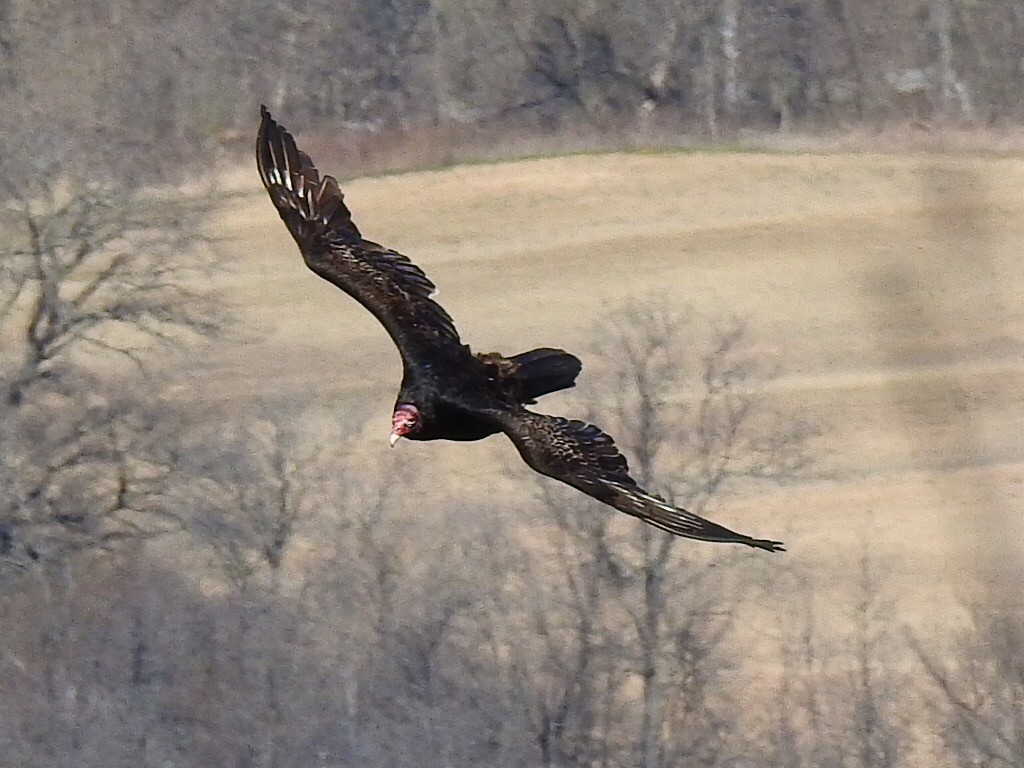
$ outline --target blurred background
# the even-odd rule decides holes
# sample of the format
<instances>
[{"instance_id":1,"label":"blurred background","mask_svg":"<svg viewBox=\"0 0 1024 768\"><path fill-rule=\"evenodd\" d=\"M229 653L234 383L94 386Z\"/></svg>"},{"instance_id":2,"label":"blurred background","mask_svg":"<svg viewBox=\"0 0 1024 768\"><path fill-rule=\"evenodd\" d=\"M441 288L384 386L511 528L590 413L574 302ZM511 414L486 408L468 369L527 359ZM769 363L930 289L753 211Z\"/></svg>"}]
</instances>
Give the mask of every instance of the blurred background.
<instances>
[{"instance_id":1,"label":"blurred background","mask_svg":"<svg viewBox=\"0 0 1024 768\"><path fill-rule=\"evenodd\" d=\"M1024 277L1024 6L1013 0L580 1L85 2L0 2L0 627L0 766L381 766L723 766L1024 766L1024 560L1022 556ZM530 472L508 441L385 445L401 363L383 329L352 300L308 271L259 183L251 153L262 102L326 172L339 176L361 232L412 257L442 289L441 299L475 351L565 347L585 363L576 389L546 397L537 410L591 420L615 436L639 482L679 504L750 535L786 540L780 556L673 539Z\"/></svg>"}]
</instances>

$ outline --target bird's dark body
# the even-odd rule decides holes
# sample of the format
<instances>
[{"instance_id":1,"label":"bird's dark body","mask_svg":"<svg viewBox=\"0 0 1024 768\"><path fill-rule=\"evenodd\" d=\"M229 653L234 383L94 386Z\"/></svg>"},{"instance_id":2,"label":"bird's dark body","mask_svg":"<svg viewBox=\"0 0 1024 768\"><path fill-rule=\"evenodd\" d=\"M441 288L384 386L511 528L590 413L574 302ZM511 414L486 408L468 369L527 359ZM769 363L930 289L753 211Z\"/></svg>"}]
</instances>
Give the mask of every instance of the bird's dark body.
<instances>
[{"instance_id":1,"label":"bird's dark body","mask_svg":"<svg viewBox=\"0 0 1024 768\"><path fill-rule=\"evenodd\" d=\"M496 425L442 401L434 403L427 407L432 414L432 418L424 419L423 426L414 433L407 435L408 439L420 441L445 440L463 442L478 441L501 431ZM423 402L400 396L397 402L410 403L424 410Z\"/></svg>"},{"instance_id":2,"label":"bird's dark body","mask_svg":"<svg viewBox=\"0 0 1024 768\"><path fill-rule=\"evenodd\" d=\"M465 359L455 371L447 373L436 373L432 370L407 372L396 400L396 407L403 404L411 404L419 410L422 420L421 428L406 437L413 440L428 441L432 440L475 441L497 433L500 429L493 422L480 418L464 405L443 396L442 392L466 392L471 398L486 399L497 396L505 400L505 396L494 380L490 381L484 364L467 350Z\"/></svg>"},{"instance_id":3,"label":"bird's dark body","mask_svg":"<svg viewBox=\"0 0 1024 768\"><path fill-rule=\"evenodd\" d=\"M496 353L472 354L468 346L464 346L444 367L433 363L422 367L407 369L395 405L412 404L419 410L423 419L420 429L407 436L414 441L445 440L465 442L480 440L502 431L493 419L480 417L480 405L498 405L512 409L533 402L536 398L548 393L573 387L582 365L576 357L558 349L539 349L509 357Z\"/></svg>"},{"instance_id":4,"label":"bird's dark body","mask_svg":"<svg viewBox=\"0 0 1024 768\"><path fill-rule=\"evenodd\" d=\"M461 340L450 316L433 298L436 288L421 269L400 253L363 238L352 219L335 178L320 176L311 159L297 148L291 135L277 124L264 107L256 144L257 165L263 184L311 270L353 297L381 322L401 353L404 373L392 421L392 439L474 441L502 432L513 442L525 462L536 471L567 484L615 508L669 533L700 540L737 543L774 552L783 548L779 542L742 535L671 504L639 487L629 474L627 461L607 434L585 422L536 413L524 407L543 395L574 386L582 365L576 357L559 349L541 348L507 357L499 353L475 354Z\"/></svg>"}]
</instances>

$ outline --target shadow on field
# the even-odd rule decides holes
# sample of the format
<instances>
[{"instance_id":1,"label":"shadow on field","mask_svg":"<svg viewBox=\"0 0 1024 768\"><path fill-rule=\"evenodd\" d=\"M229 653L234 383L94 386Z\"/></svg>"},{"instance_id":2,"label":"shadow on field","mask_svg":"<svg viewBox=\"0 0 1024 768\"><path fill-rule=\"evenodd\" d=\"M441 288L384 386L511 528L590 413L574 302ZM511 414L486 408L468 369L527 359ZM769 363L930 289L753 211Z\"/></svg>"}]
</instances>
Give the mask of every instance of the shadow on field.
<instances>
[{"instance_id":1,"label":"shadow on field","mask_svg":"<svg viewBox=\"0 0 1024 768\"><path fill-rule=\"evenodd\" d=\"M993 233L987 208L989 192L984 179L972 167L936 158L921 163L922 217L935 236L925 248L902 247L886 264L878 266L866 280L866 290L874 305L878 333L892 370L903 370L926 364L950 367L941 375L917 378L910 393L902 383L891 384L891 395L923 463L928 461L937 471L936 493L950 527L968 518L957 510L958 499L971 498L973 508L985 511L968 522L975 530L950 530L950 541L960 541L961 552L952 569L971 569L986 592L984 599L1006 611L1019 611L1023 601L1014 585L1020 582L1022 557L1018 517L1007 494L989 472L953 472L963 467L981 467L992 453L971 401L977 396L971 372L955 366L967 341L982 322L969 314L979 306L961 310L960 294L967 286L993 303L1000 316L1007 315L1000 272L993 254Z\"/></svg>"}]
</instances>

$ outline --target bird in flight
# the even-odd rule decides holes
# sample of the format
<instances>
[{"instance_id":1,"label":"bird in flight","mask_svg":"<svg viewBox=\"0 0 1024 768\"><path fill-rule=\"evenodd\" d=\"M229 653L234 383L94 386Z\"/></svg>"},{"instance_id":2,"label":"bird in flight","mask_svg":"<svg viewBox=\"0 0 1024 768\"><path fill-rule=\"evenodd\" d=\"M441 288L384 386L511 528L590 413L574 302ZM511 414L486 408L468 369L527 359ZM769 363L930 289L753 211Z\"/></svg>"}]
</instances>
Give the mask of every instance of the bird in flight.
<instances>
[{"instance_id":1,"label":"bird in flight","mask_svg":"<svg viewBox=\"0 0 1024 768\"><path fill-rule=\"evenodd\" d=\"M462 342L449 314L432 298L437 291L423 271L402 254L364 238L353 221L335 177L321 176L308 155L298 149L292 136L262 107L256 146L257 167L263 183L281 217L297 243L305 263L316 274L339 287L370 311L382 324L399 349L403 364L403 377L393 413L390 440L392 448L399 439L476 441L501 432L511 439L523 459L533 470L569 485L609 505L669 533L698 540L741 544L769 551L783 551L781 542L753 538L733 531L680 508L641 488L629 475L627 462L608 435L597 427L581 421L536 413L524 407L543 395L572 387L582 367L578 358L559 349L541 348L508 357L497 353L475 354Z\"/></svg>"}]
</instances>

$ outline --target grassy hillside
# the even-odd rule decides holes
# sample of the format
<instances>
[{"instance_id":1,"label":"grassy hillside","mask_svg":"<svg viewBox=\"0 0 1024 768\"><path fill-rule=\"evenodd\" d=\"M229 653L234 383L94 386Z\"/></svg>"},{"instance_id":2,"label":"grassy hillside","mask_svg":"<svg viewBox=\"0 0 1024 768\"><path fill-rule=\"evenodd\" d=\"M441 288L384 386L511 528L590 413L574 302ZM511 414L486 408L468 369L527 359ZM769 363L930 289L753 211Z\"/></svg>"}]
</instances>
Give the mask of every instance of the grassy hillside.
<instances>
[{"instance_id":1,"label":"grassy hillside","mask_svg":"<svg viewBox=\"0 0 1024 768\"><path fill-rule=\"evenodd\" d=\"M348 201L364 234L410 255L440 287L442 301L473 348L514 352L536 345L557 345L583 352L584 372L577 389L543 404L550 410L581 415L602 362L586 354L597 322L612 308L657 297L714 316L736 315L748 321L754 346L779 369L769 391L780 407L808 411L823 428L814 475L798 486L731 500L724 521L791 540L792 557L845 568L864 535L881 554L891 554L909 593L950 596L974 582L976 558L1006 548L999 510L1013 506L1022 476L1022 402L1024 319L1019 302L1024 283L1020 254L1024 241L1024 162L1017 159L939 159L926 156L714 154L574 156L356 180L345 184ZM212 396L230 397L241 380L271 396L315 388L342 410L356 402L370 404L372 451L382 446L399 369L397 354L373 318L335 289L307 271L267 199L255 187L230 203L209 224L235 271L224 291L263 340L217 356L205 385ZM480 450L434 445L405 447L445 462L481 464L469 476L484 482L495 455L512 456L504 445Z\"/></svg>"},{"instance_id":2,"label":"grassy hillside","mask_svg":"<svg viewBox=\"0 0 1024 768\"><path fill-rule=\"evenodd\" d=\"M643 752L664 752L652 765L956 765L976 763L990 733L1020 733L1020 615L1011 610L1022 575L1023 398L1024 160L1008 156L717 153L578 155L351 180L342 184L361 232L410 256L429 273L466 341L479 351L561 346L579 354L585 366L575 389L544 398L538 410L595 420L613 434L645 482L740 532L785 540L789 552L777 555L688 541L669 547L650 528L532 473L501 436L477 444L386 442L400 359L381 327L352 300L308 271L250 167L233 170L204 227L215 243L214 288L238 320L142 369L93 345L76 345L57 378L39 378L24 405L8 400L10 445L2 465L13 522L0 521L0 697L10 704L0 730L14 765L47 766L74 752L77 764L452 766L634 765ZM668 337L646 379L609 351L659 323L621 320L629 306L683 311L682 336ZM765 444L790 432L808 435L809 466L793 469ZM746 328L737 347L708 360L713 345L738 318ZM641 430L638 381L655 393L654 429ZM26 297L6 319L12 343L18 335L37 304ZM171 241L153 252L157 285L179 248ZM186 310L220 308L202 291L188 295ZM718 486L711 468L723 456L737 474ZM737 370L736 388L706 394ZM77 290L94 264L61 286ZM779 468L777 482L749 471Z\"/></svg>"}]
</instances>

